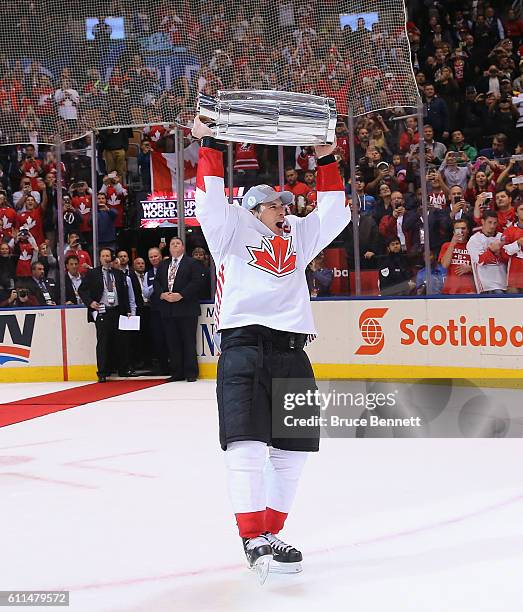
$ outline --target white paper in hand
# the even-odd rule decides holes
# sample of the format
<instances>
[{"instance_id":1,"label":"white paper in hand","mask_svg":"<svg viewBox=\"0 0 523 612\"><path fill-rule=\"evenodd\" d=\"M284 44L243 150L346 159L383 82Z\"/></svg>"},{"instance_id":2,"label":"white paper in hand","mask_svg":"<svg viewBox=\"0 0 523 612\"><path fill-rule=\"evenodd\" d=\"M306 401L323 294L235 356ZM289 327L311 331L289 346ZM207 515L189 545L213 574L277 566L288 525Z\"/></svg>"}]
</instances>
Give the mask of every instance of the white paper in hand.
<instances>
[{"instance_id":1,"label":"white paper in hand","mask_svg":"<svg viewBox=\"0 0 523 612\"><path fill-rule=\"evenodd\" d=\"M120 314L119 321L119 325L118 329L124 331L140 331L140 316L132 316L128 317Z\"/></svg>"}]
</instances>

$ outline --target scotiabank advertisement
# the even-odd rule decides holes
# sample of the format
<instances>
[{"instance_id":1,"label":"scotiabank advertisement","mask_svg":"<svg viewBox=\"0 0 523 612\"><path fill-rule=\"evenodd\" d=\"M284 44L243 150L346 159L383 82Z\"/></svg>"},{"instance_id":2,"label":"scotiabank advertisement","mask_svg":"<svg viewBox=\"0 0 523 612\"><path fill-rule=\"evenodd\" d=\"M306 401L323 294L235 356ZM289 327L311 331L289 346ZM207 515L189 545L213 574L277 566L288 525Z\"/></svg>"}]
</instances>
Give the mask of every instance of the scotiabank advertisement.
<instances>
[{"instance_id":1,"label":"scotiabank advertisement","mask_svg":"<svg viewBox=\"0 0 523 612\"><path fill-rule=\"evenodd\" d=\"M428 299L316 302L313 306L318 327L319 336L308 351L312 361L316 363L334 363L403 366L434 366L462 368L521 369L523 350L523 300L517 298L477 299Z\"/></svg>"},{"instance_id":2,"label":"scotiabank advertisement","mask_svg":"<svg viewBox=\"0 0 523 612\"><path fill-rule=\"evenodd\" d=\"M523 298L466 299L347 300L331 301L313 301L312 306L318 332L318 338L306 348L318 378L387 378L392 376L402 378L453 376L458 377L518 377L523 361ZM87 324L85 308L66 309L0 310L0 382L32 380L95 380L95 325ZM214 342L214 305L202 303L197 335L197 348L201 377L215 377L218 354Z\"/></svg>"}]
</instances>

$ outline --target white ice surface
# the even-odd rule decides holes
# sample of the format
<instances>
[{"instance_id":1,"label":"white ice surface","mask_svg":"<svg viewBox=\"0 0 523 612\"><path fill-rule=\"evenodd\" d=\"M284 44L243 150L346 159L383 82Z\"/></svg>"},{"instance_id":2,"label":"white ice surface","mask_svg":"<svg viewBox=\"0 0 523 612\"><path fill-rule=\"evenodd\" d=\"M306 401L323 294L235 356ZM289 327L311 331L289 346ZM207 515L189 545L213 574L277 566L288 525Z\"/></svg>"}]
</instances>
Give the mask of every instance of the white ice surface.
<instances>
[{"instance_id":1,"label":"white ice surface","mask_svg":"<svg viewBox=\"0 0 523 612\"><path fill-rule=\"evenodd\" d=\"M516 612L523 608L523 447L520 439L473 440L383 439L323 440L320 453L310 457L283 537L304 552L304 573L291 576L271 575L263 588L247 569L226 491L223 455L217 440L217 419L213 381L171 383L65 411L0 429L0 590L70 589L71 611L158 612L225 611L324 612ZM56 391L66 386L41 384L2 385L4 401Z\"/></svg>"}]
</instances>

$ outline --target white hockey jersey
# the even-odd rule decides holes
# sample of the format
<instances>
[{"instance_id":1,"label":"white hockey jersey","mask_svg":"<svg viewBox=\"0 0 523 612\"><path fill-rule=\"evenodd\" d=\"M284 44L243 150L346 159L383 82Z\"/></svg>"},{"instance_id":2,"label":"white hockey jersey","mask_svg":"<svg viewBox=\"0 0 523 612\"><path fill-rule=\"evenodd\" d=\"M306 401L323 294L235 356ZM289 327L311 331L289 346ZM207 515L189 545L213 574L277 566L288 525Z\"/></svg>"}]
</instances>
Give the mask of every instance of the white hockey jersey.
<instances>
[{"instance_id":1,"label":"white hockey jersey","mask_svg":"<svg viewBox=\"0 0 523 612\"><path fill-rule=\"evenodd\" d=\"M478 293L495 290L506 290L507 286L507 267L500 254L494 254L488 247L493 242L502 239L502 233L497 233L494 237L489 237L479 230L469 240L467 244L467 249L471 258L472 268L475 282Z\"/></svg>"},{"instance_id":2,"label":"white hockey jersey","mask_svg":"<svg viewBox=\"0 0 523 612\"><path fill-rule=\"evenodd\" d=\"M231 205L225 197L222 152L201 146L198 168L196 199L196 216L202 228L216 266L217 282L215 301L215 331L256 324L277 330L308 334L316 334L305 273L308 263L342 231L351 219L350 207L346 206L342 180L336 162L318 167L317 183L318 201L317 209L306 217L287 216L284 236L275 235L249 211L237 205Z\"/></svg>"}]
</instances>

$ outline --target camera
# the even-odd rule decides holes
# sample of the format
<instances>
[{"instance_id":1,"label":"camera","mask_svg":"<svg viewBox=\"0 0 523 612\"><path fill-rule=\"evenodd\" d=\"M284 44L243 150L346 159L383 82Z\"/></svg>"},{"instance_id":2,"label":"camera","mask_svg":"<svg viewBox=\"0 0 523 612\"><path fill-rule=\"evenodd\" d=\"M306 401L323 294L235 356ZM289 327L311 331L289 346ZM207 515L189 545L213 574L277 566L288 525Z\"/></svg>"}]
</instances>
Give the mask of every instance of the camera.
<instances>
[{"instance_id":1,"label":"camera","mask_svg":"<svg viewBox=\"0 0 523 612\"><path fill-rule=\"evenodd\" d=\"M21 298L29 297L28 296L28 290L26 289L21 289L17 290L17 296Z\"/></svg>"}]
</instances>

